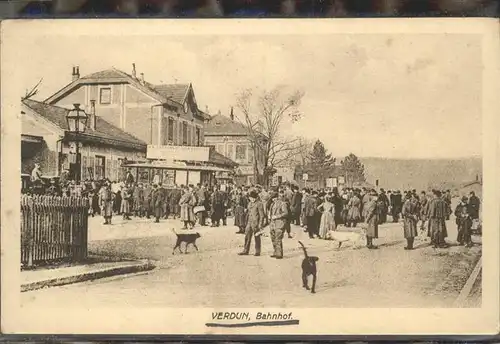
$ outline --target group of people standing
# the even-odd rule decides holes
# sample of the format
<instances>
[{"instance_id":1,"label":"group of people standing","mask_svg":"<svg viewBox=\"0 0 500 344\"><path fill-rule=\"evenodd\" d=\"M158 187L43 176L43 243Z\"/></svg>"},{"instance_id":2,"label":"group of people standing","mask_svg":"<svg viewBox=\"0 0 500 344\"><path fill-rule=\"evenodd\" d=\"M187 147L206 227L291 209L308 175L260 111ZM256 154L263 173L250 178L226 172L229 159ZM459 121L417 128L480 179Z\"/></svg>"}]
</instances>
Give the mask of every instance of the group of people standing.
<instances>
[{"instance_id":1,"label":"group of people standing","mask_svg":"<svg viewBox=\"0 0 500 344\"><path fill-rule=\"evenodd\" d=\"M251 188L235 188L231 195L235 224L239 229L238 233L245 234L244 250L239 254L248 255L252 238L255 238L255 254L260 256L262 229L269 224L271 238L274 248L274 257L281 258L283 253L282 241L285 234L291 237L291 224L302 226L311 238L330 239L330 232L337 230L338 226L355 227L360 223L364 223L367 245L368 249L377 249L372 240L378 238L378 226L388 221L388 216L392 216L392 222L397 223L403 219L403 234L407 242L405 250L414 250L414 239L421 234L430 238L431 245L436 248L448 248L446 221L450 219L452 198L450 191L433 190L428 196L424 190L418 195L416 190L406 191L402 194L399 190L389 191L363 188L359 189L347 188L340 193L337 188L326 190L301 189L294 185L283 185L270 191L259 186ZM471 235L471 222L479 218L480 200L472 191L468 197L463 197L454 212L458 229L457 242L461 245L472 246Z\"/></svg>"},{"instance_id":2,"label":"group of people standing","mask_svg":"<svg viewBox=\"0 0 500 344\"><path fill-rule=\"evenodd\" d=\"M222 225L226 225L227 215L226 211L228 202L227 193L217 185L211 189L204 185L186 185L166 187L160 183L145 184L141 183L123 183L114 190L111 183L108 181L103 184L98 193L98 199L97 203L105 220L105 224L110 224L113 213L121 214L128 221L132 215L139 217L154 218L154 222L159 223L161 219L168 219L171 215L174 219L179 218L182 222L185 229L192 229L197 223L201 226L207 225L207 219L210 218L212 227L220 226L222 219Z\"/></svg>"}]
</instances>

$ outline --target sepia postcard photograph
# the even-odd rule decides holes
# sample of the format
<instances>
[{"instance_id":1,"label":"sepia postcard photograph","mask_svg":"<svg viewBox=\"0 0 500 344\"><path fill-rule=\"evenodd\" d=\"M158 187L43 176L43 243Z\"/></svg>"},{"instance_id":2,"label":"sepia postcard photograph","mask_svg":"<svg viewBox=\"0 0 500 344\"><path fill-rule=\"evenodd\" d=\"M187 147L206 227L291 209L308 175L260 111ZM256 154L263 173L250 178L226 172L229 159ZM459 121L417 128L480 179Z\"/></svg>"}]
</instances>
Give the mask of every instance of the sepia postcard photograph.
<instances>
[{"instance_id":1,"label":"sepia postcard photograph","mask_svg":"<svg viewBox=\"0 0 500 344\"><path fill-rule=\"evenodd\" d=\"M63 20L7 21L1 24L1 51L2 333L99 334L274 334L317 335L415 334L495 334L499 330L499 101L498 97L500 49L497 20L487 19L224 20Z\"/></svg>"}]
</instances>

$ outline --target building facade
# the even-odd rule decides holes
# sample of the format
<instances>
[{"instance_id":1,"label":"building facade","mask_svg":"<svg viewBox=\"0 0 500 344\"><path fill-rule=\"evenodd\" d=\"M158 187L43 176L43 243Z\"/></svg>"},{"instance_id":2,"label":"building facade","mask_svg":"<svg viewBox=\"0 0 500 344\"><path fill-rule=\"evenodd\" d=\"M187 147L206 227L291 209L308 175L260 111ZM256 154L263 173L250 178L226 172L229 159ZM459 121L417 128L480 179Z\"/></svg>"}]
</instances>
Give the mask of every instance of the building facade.
<instances>
[{"instance_id":1,"label":"building facade","mask_svg":"<svg viewBox=\"0 0 500 344\"><path fill-rule=\"evenodd\" d=\"M246 129L244 125L235 120L233 115L225 116L219 113L211 118L205 127L205 145L214 147L217 152L237 163L240 166L236 169L235 178L235 183L242 185L250 185L255 183L254 174L254 154L257 154L257 167L261 170L264 163L262 154L254 151Z\"/></svg>"},{"instance_id":2,"label":"building facade","mask_svg":"<svg viewBox=\"0 0 500 344\"><path fill-rule=\"evenodd\" d=\"M86 112L90 112L91 102L95 101L96 112L100 117L122 130L149 144L157 145L202 146L204 141L204 125L208 118L204 112L199 110L192 85L188 84L176 84L154 85L144 81L144 74L138 77L133 63L132 73L128 74L122 71L115 69L104 70L81 77L79 67L73 67L72 82L47 99L45 103L71 109L73 103L79 103Z\"/></svg>"},{"instance_id":3,"label":"building facade","mask_svg":"<svg viewBox=\"0 0 500 344\"><path fill-rule=\"evenodd\" d=\"M74 176L78 167L76 163L76 152L74 148L76 141L80 142L81 165L80 175L82 180L89 179L99 180L105 178L112 180L118 180L124 175L123 162L129 160L138 160L145 159L146 155L147 144L141 140L127 133L101 118L90 116L85 132L79 135L78 140L69 132L66 117L69 110L64 108L33 100L26 99L22 101L21 121L22 125L21 146L21 172L29 175L36 162L40 164L42 174L47 177L54 177L59 176L62 170L66 169Z\"/></svg>"}]
</instances>

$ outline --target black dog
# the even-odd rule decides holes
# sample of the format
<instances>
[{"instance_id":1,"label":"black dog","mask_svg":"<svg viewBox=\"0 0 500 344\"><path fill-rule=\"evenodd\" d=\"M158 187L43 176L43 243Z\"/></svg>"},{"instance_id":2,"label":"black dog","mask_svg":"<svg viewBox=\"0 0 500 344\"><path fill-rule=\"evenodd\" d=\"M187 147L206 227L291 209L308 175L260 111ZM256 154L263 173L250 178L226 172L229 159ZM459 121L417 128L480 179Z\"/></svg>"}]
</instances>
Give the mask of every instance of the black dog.
<instances>
[{"instance_id":1,"label":"black dog","mask_svg":"<svg viewBox=\"0 0 500 344\"><path fill-rule=\"evenodd\" d=\"M192 244L198 252L198 248L196 245L196 240L202 236L197 232L195 233L177 233L172 227L172 231L176 234L177 238L176 244L173 249L172 254L175 254L175 248L179 248L180 253L183 253L181 249L181 245L183 242L186 243L184 253L186 254L187 253L187 249L189 244Z\"/></svg>"},{"instance_id":2,"label":"black dog","mask_svg":"<svg viewBox=\"0 0 500 344\"><path fill-rule=\"evenodd\" d=\"M317 268L316 263L320 258L313 256L308 256L307 251L303 243L300 240L299 243L302 246L305 256L302 262L302 279L303 287L307 290L309 290L308 281L308 276L312 275L313 278L312 283L311 293L315 293L316 282L317 278Z\"/></svg>"}]
</instances>

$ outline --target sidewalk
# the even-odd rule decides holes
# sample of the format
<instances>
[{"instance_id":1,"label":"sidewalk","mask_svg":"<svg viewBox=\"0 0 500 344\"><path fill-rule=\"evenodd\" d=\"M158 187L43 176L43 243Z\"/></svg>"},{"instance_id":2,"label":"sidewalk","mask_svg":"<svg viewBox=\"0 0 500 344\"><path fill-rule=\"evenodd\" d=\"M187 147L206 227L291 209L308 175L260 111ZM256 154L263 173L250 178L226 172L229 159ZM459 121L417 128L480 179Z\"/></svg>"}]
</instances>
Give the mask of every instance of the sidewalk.
<instances>
[{"instance_id":1,"label":"sidewalk","mask_svg":"<svg viewBox=\"0 0 500 344\"><path fill-rule=\"evenodd\" d=\"M101 262L81 265L47 269L31 270L21 271L21 292L31 291L47 287L58 286L114 276L135 273L143 271L148 271L154 269L155 265L148 260L139 260L137 261Z\"/></svg>"}]
</instances>

